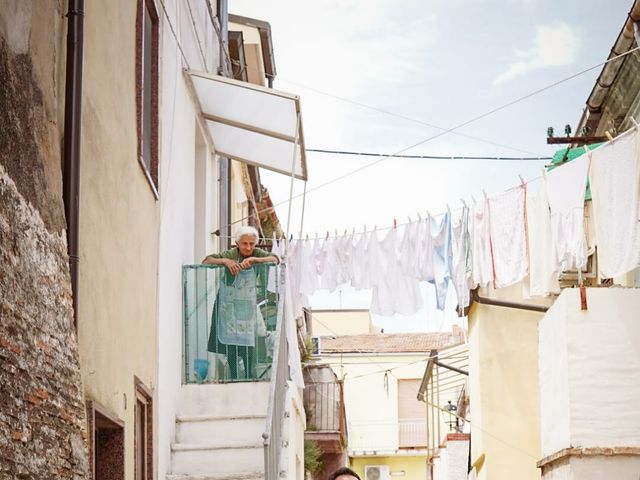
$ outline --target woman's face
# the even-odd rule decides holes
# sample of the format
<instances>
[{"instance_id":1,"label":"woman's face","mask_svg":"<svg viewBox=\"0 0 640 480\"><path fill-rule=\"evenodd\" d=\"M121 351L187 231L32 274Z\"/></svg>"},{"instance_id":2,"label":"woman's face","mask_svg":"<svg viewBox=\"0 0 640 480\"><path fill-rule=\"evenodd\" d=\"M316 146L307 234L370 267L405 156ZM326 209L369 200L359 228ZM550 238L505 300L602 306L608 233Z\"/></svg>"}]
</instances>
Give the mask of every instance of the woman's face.
<instances>
[{"instance_id":1,"label":"woman's face","mask_svg":"<svg viewBox=\"0 0 640 480\"><path fill-rule=\"evenodd\" d=\"M238 248L240 252L243 257L248 257L252 255L256 245L256 240L254 236L250 235L243 235L236 243Z\"/></svg>"}]
</instances>

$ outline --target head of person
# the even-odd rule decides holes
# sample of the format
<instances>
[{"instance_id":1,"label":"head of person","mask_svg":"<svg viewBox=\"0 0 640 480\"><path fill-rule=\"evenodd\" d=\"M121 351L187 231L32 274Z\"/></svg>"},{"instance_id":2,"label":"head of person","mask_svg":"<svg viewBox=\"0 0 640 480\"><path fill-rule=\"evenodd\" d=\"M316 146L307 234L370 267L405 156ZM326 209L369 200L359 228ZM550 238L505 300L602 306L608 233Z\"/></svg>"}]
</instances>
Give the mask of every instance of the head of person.
<instances>
[{"instance_id":1,"label":"head of person","mask_svg":"<svg viewBox=\"0 0 640 480\"><path fill-rule=\"evenodd\" d=\"M243 226L238 229L235 233L235 242L238 249L240 253L243 257L251 257L258 241L259 236L258 232L254 227L248 226Z\"/></svg>"},{"instance_id":2,"label":"head of person","mask_svg":"<svg viewBox=\"0 0 640 480\"><path fill-rule=\"evenodd\" d=\"M332 473L328 478L328 480L361 480L360 478L354 471L347 467L342 467Z\"/></svg>"}]
</instances>

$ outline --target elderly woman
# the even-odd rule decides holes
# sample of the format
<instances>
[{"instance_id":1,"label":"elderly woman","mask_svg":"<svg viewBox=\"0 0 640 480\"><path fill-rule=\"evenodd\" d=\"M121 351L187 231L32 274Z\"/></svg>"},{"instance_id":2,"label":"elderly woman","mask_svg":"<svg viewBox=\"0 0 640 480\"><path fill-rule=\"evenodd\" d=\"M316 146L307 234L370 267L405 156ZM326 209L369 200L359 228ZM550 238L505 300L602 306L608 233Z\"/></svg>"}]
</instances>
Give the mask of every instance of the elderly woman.
<instances>
[{"instance_id":1,"label":"elderly woman","mask_svg":"<svg viewBox=\"0 0 640 480\"><path fill-rule=\"evenodd\" d=\"M227 272L222 277L216 297L208 343L208 351L226 355L228 362L231 379L239 379L238 358L242 358L246 380L254 378L254 372L256 337L256 325L259 320L257 314L257 283L266 286L266 276L262 270L258 276L252 267L254 264L269 263L278 263L278 257L257 247L258 233L254 227L241 227L235 234L236 247L217 254L208 255L203 261L204 264L217 265L225 265Z\"/></svg>"},{"instance_id":2,"label":"elderly woman","mask_svg":"<svg viewBox=\"0 0 640 480\"><path fill-rule=\"evenodd\" d=\"M244 226L237 230L235 236L236 247L234 247L221 253L208 255L203 261L204 264L221 265L225 265L231 274L235 276L243 269L250 268L253 264L258 263L279 262L277 257L262 249L256 247L259 236L258 232L254 227Z\"/></svg>"}]
</instances>

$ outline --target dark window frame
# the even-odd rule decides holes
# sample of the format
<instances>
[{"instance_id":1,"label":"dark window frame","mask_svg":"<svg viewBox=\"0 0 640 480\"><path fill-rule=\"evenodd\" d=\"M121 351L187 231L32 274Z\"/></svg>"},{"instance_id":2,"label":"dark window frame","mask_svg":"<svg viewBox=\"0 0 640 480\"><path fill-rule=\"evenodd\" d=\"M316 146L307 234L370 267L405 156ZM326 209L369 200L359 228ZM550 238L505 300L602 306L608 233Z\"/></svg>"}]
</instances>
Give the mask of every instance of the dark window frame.
<instances>
[{"instance_id":1,"label":"dark window frame","mask_svg":"<svg viewBox=\"0 0 640 480\"><path fill-rule=\"evenodd\" d=\"M136 102L137 155L139 163L156 199L159 199L159 179L158 130L159 117L158 113L159 103L159 17L154 0L137 0L136 29L136 66L135 70Z\"/></svg>"},{"instance_id":2,"label":"dark window frame","mask_svg":"<svg viewBox=\"0 0 640 480\"><path fill-rule=\"evenodd\" d=\"M154 480L153 461L153 394L137 376L134 379L135 394L134 405L134 476L135 480ZM141 405L144 410L144 425L144 429L142 441L144 446L144 457L142 478L138 469L138 456L139 454L138 443L140 432L138 426L138 416L140 411Z\"/></svg>"}]
</instances>

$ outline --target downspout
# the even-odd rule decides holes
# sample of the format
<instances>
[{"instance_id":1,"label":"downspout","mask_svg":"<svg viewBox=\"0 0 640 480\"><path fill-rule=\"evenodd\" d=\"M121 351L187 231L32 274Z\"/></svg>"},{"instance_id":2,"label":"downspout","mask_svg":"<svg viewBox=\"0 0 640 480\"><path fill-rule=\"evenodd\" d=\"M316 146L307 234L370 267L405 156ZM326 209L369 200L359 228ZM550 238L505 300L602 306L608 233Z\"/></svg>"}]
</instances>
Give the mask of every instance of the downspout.
<instances>
[{"instance_id":1,"label":"downspout","mask_svg":"<svg viewBox=\"0 0 640 480\"><path fill-rule=\"evenodd\" d=\"M77 331L78 319L78 277L79 255L79 191L82 89L84 0L69 0L68 6L67 44L65 98L64 139L63 148L64 163L63 170L63 195L67 225L67 236L74 316L74 325Z\"/></svg>"},{"instance_id":2,"label":"downspout","mask_svg":"<svg viewBox=\"0 0 640 480\"><path fill-rule=\"evenodd\" d=\"M525 303L516 302L494 299L486 297L482 297L478 294L478 290L472 290L472 300L480 304L490 305L503 307L516 309L533 311L540 312L546 312L549 308L549 306L529 304Z\"/></svg>"}]
</instances>

